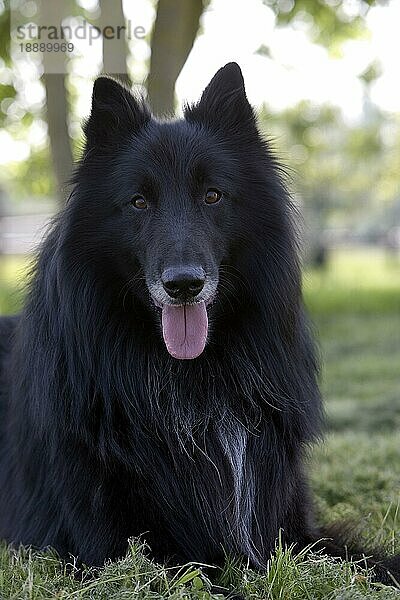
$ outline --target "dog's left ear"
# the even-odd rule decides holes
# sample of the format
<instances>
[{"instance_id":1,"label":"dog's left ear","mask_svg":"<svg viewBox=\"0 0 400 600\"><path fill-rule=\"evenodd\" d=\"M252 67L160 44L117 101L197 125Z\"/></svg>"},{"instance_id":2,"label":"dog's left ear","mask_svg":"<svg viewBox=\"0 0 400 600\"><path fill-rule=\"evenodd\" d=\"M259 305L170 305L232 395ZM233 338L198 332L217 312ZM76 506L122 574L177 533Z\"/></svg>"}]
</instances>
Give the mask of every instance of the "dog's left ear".
<instances>
[{"instance_id":1,"label":"dog's left ear","mask_svg":"<svg viewBox=\"0 0 400 600\"><path fill-rule=\"evenodd\" d=\"M198 104L187 107L185 111L185 118L189 121L196 121L208 124L215 127L227 129L231 131L236 130L239 126L242 130L246 125L256 127L256 119L252 108L246 96L243 76L239 66L236 62L231 62L222 67L214 76L204 91Z\"/></svg>"}]
</instances>

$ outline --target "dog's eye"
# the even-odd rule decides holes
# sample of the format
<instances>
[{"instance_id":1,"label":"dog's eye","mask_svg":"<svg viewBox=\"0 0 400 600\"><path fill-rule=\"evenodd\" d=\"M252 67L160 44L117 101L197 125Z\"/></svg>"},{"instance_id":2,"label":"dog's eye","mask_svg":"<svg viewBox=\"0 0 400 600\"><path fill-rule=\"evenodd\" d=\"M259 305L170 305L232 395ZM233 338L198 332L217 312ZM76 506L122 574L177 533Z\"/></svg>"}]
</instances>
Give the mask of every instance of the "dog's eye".
<instances>
[{"instance_id":1,"label":"dog's eye","mask_svg":"<svg viewBox=\"0 0 400 600\"><path fill-rule=\"evenodd\" d=\"M215 189L208 189L205 196L205 202L208 204L213 204L218 203L222 196L222 193L219 191Z\"/></svg>"},{"instance_id":2,"label":"dog's eye","mask_svg":"<svg viewBox=\"0 0 400 600\"><path fill-rule=\"evenodd\" d=\"M145 209L149 206L146 200L142 195L138 194L137 194L135 195L134 195L131 201L135 208L140 209Z\"/></svg>"}]
</instances>

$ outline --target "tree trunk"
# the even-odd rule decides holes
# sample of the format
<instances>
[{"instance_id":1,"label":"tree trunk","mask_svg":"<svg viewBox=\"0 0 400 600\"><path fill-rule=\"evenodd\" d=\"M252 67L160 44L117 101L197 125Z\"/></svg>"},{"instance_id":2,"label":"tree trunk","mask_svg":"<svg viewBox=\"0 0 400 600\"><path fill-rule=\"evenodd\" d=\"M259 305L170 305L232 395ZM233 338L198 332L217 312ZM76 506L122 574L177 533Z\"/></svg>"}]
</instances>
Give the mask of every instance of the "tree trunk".
<instances>
[{"instance_id":1,"label":"tree trunk","mask_svg":"<svg viewBox=\"0 0 400 600\"><path fill-rule=\"evenodd\" d=\"M59 202L63 205L67 192L67 183L72 173L73 161L68 125L68 105L65 86L66 74L65 56L63 52L43 52L43 59L44 74L43 78L46 92L46 100L48 133ZM42 0L41 7L40 23L49 23L56 26L60 26L63 18L68 15L68 3L55 2L51 0ZM45 42L51 39L41 39Z\"/></svg>"},{"instance_id":2,"label":"tree trunk","mask_svg":"<svg viewBox=\"0 0 400 600\"><path fill-rule=\"evenodd\" d=\"M203 10L203 0L159 0L156 18L152 37L150 70L147 82L147 87L150 101L152 108L156 114L174 113L175 107L175 83L186 61L195 40L199 25L199 20Z\"/></svg>"},{"instance_id":3,"label":"tree trunk","mask_svg":"<svg viewBox=\"0 0 400 600\"><path fill-rule=\"evenodd\" d=\"M112 27L116 36L112 39L107 39L103 35L103 73L110 75L118 79L130 87L131 83L128 73L127 64L127 59L128 47L124 31L118 37L116 33L118 27L126 25L123 9L122 0L100 0L100 5L101 13L100 24L103 31L105 27Z\"/></svg>"},{"instance_id":4,"label":"tree trunk","mask_svg":"<svg viewBox=\"0 0 400 600\"><path fill-rule=\"evenodd\" d=\"M50 143L53 165L57 186L57 191L60 203L64 203L67 192L67 183L72 173L73 165L73 161L68 128L68 109L65 85L65 75L61 73L45 73L44 78L46 96L48 132Z\"/></svg>"}]
</instances>

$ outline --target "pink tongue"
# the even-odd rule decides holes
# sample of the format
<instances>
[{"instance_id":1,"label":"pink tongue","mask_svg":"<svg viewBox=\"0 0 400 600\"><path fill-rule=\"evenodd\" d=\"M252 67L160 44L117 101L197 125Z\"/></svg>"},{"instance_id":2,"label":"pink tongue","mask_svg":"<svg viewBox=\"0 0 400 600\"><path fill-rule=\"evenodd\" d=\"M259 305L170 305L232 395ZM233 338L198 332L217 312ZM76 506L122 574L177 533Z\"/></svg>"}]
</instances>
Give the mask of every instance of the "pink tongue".
<instances>
[{"instance_id":1,"label":"pink tongue","mask_svg":"<svg viewBox=\"0 0 400 600\"><path fill-rule=\"evenodd\" d=\"M208 328L208 318L205 303L203 302L197 304L180 306L164 305L162 311L162 327L164 340L168 351L174 358L181 359L193 359L199 356L203 352L207 338Z\"/></svg>"}]
</instances>

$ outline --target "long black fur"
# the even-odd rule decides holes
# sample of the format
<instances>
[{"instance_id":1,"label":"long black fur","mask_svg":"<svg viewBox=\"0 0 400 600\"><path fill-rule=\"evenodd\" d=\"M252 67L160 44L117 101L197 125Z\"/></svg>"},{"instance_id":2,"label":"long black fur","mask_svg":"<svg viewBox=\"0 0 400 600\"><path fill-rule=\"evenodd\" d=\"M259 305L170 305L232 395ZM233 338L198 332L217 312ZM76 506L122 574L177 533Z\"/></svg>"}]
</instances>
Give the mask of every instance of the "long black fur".
<instances>
[{"instance_id":1,"label":"long black fur","mask_svg":"<svg viewBox=\"0 0 400 600\"><path fill-rule=\"evenodd\" d=\"M217 73L197 105L186 107L184 120L157 122L144 104L111 79L101 78L95 83L91 116L85 125L86 147L76 173L74 190L66 207L57 218L40 251L27 302L21 316L1 320L1 389L0 536L10 542L54 547L62 555L74 554L86 563L98 565L124 554L129 536L144 534L156 559L220 563L225 552L248 559L254 567L264 568L281 529L286 542L303 547L322 535L316 526L303 464L307 447L319 437L323 420L314 347L302 305L300 272L293 220L295 215L279 167L257 129L255 117L246 97L240 69L232 62ZM161 336L159 310L150 299L149 288L159 279L161 267L178 262L201 263L209 277L218 279L218 291L209 309L210 330L207 346L198 359L181 361L171 358ZM202 200L206 186L223 190L223 201L208 207ZM139 191L151 199L149 210L140 212L131 205L132 195ZM344 548L329 542L322 544L334 555L345 556ZM384 563L378 564L378 579L391 583ZM392 558L391 569L398 578L399 562Z\"/></svg>"}]
</instances>

